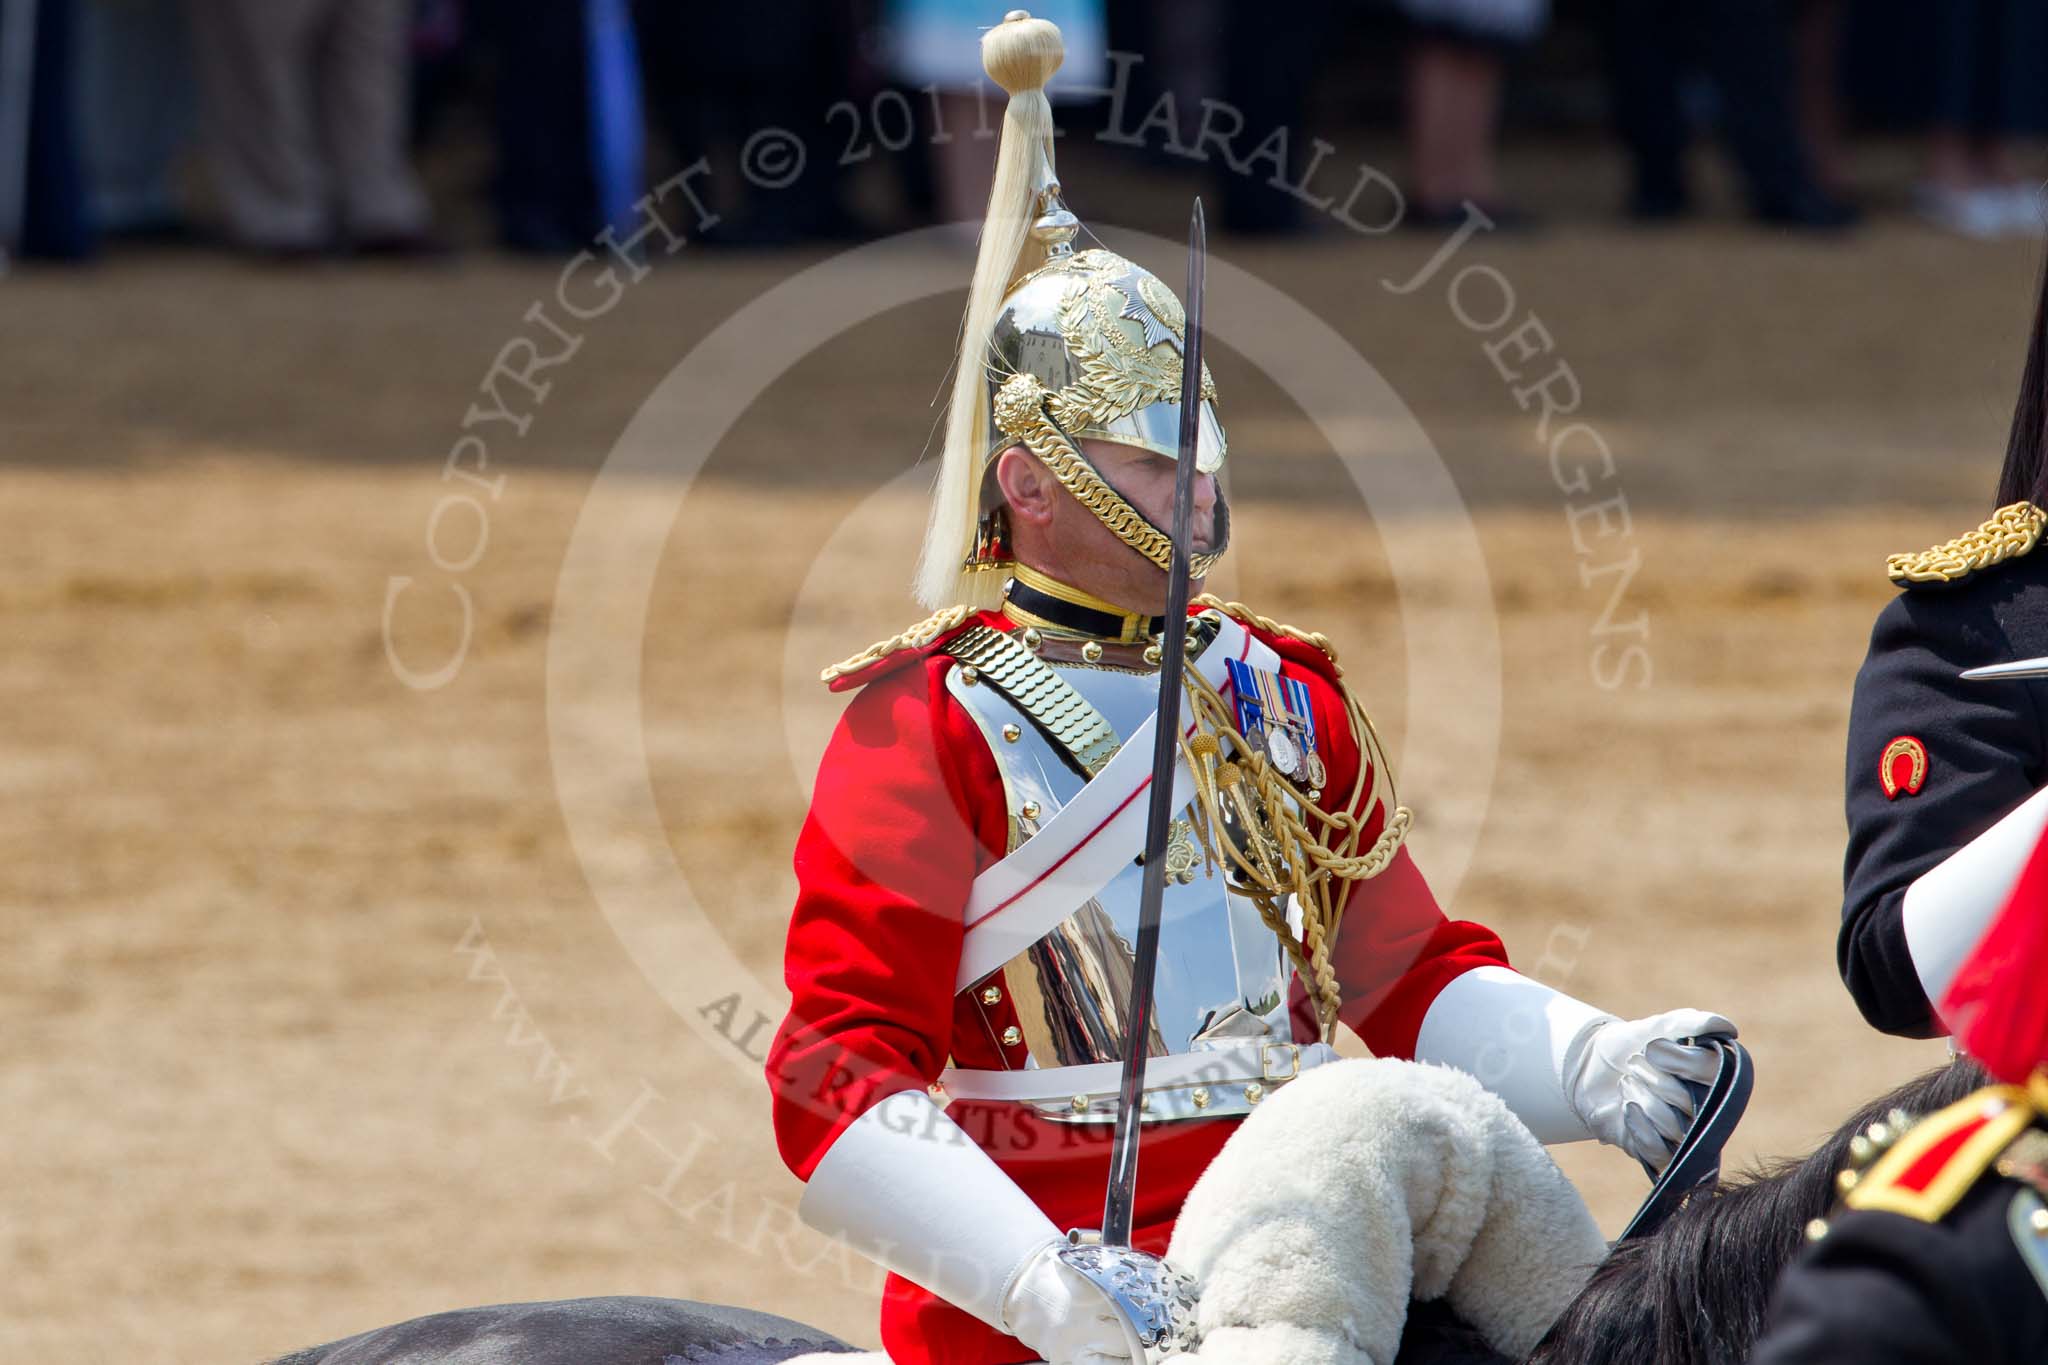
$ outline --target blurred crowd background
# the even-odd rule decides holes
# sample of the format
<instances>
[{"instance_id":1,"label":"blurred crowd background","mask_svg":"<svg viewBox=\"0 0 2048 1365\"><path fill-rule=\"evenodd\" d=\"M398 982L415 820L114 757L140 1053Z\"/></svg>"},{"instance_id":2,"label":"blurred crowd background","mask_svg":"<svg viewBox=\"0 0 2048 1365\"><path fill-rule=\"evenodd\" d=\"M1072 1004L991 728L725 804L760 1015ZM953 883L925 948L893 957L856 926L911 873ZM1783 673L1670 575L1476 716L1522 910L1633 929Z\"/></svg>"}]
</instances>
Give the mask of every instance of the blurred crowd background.
<instances>
[{"instance_id":1,"label":"blurred crowd background","mask_svg":"<svg viewBox=\"0 0 2048 1365\"><path fill-rule=\"evenodd\" d=\"M735 175L706 243L746 246L859 237L929 221L978 217L990 143L952 132L990 127L991 89L982 86L972 39L1002 0L760 0L739 4L670 0L0 0L0 240L21 257L84 263L135 240L216 246L286 263L342 255L435 257L486 243L533 254L569 252L627 214L648 183L701 157L732 167L762 128L800 130L810 153L788 184ZM1983 238L2043 233L2038 184L2014 145L2048 121L2048 8L2035 0L1463 0L1056 0L1034 7L1068 31L1062 116L1100 132L1108 104L1150 135L1123 153L1212 175L1225 229L1246 234L1306 231L1310 215L1263 167L1307 173L1317 152L1306 130L1366 126L1399 131L1402 222L1440 228L1476 202L1504 230L1542 227L1496 172L1500 138L1561 134L1626 156L1626 192L1598 211L1653 225L1700 211L1686 171L1695 145L1715 146L1758 224L1809 232L1849 232L1868 212L1914 212L1945 230ZM1871 134L1914 140L1896 184L1871 187L1849 174L1848 148ZM1245 155L1278 128L1293 133L1254 174L1225 174L1204 117Z\"/></svg>"}]
</instances>

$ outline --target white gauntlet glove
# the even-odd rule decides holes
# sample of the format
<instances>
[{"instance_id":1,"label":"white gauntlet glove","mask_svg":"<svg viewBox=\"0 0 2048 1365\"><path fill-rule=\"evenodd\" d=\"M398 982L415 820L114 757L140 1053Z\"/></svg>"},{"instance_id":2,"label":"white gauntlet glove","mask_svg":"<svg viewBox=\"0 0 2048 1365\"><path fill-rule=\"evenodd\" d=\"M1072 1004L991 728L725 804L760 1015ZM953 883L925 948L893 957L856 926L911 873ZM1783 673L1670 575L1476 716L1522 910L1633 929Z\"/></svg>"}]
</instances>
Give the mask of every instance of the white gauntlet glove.
<instances>
[{"instance_id":1,"label":"white gauntlet glove","mask_svg":"<svg viewBox=\"0 0 2048 1365\"><path fill-rule=\"evenodd\" d=\"M1697 1106L1682 1081L1712 1082L1719 1062L1712 1050L1680 1044L1679 1039L1736 1034L1735 1026L1723 1016L1695 1010L1678 1010L1627 1022L1504 967L1486 966L1467 971L1446 985L1428 1009L1415 1045L1416 1060L1451 1065L1469 1072L1500 1097L1542 1143L1556 1143L1598 1137L1662 1171L1691 1122Z\"/></svg>"},{"instance_id":2,"label":"white gauntlet glove","mask_svg":"<svg viewBox=\"0 0 2048 1365\"><path fill-rule=\"evenodd\" d=\"M1055 1246L1040 1251L1015 1281L1003 1304L1003 1328L1052 1365L1113 1365L1117 1362L1142 1362L1145 1356L1133 1330L1100 1287L1058 1259Z\"/></svg>"},{"instance_id":3,"label":"white gauntlet glove","mask_svg":"<svg viewBox=\"0 0 2048 1365\"><path fill-rule=\"evenodd\" d=\"M1567 1060L1564 1076L1567 1101L1596 1137L1633 1155L1661 1173L1695 1116L1696 1102L1682 1082L1712 1083L1720 1061L1713 1049L1683 1044L1677 1039L1736 1035L1735 1024L1720 1015L1682 1008L1631 1022L1611 1018L1589 1030Z\"/></svg>"},{"instance_id":4,"label":"white gauntlet glove","mask_svg":"<svg viewBox=\"0 0 2048 1365\"><path fill-rule=\"evenodd\" d=\"M882 1100L841 1133L814 1168L798 1210L801 1220L1019 1340L1052 1365L1106 1365L1145 1359L1139 1336L1103 1289L1056 1257L1066 1238L1014 1182L921 1090L905 1090Z\"/></svg>"}]
</instances>

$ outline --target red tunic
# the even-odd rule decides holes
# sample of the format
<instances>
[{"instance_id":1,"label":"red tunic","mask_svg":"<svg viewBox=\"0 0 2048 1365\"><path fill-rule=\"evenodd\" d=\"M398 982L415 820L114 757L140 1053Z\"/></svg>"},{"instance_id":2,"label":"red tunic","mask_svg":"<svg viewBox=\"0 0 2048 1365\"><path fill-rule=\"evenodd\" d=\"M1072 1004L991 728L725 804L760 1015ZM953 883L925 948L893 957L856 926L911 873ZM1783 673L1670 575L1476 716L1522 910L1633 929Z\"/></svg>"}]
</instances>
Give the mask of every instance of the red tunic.
<instances>
[{"instance_id":1,"label":"red tunic","mask_svg":"<svg viewBox=\"0 0 2048 1365\"><path fill-rule=\"evenodd\" d=\"M944 635L923 652L901 652L833 685L859 688L826 750L795 856L799 893L786 943L785 976L794 1001L767 1057L776 1139L785 1163L804 1180L846 1125L881 1098L932 1084L948 1062L975 1069L1022 1065L1022 1048L1005 1048L954 983L963 934L961 918L975 875L1004 854L1009 819L998 769L974 723L945 689ZM1429 1005L1449 981L1473 967L1508 962L1498 937L1478 924L1446 920L1404 847L1382 875L1355 886L1332 957L1344 994L1340 1017L1377 1056L1409 1058ZM1019 1104L956 1100L946 1110L1061 1228L1099 1226L1108 1168L1109 1125L1058 1124ZM890 1358L905 1365L1000 1365L1037 1359L1026 1347L893 1274L885 1290L880 1331ZM1185 1194L1234 1129L1236 1117L1148 1125L1134 1216L1136 1245L1163 1253ZM1312 645L1254 630L1282 659L1282 672L1307 684L1331 793L1349 793L1360 764L1330 660ZM1297 1039L1314 1040L1313 1014L1297 981L1294 1000ZM964 623L1010 628L998 613L984 613ZM1383 812L1373 812L1366 839L1378 834Z\"/></svg>"}]
</instances>

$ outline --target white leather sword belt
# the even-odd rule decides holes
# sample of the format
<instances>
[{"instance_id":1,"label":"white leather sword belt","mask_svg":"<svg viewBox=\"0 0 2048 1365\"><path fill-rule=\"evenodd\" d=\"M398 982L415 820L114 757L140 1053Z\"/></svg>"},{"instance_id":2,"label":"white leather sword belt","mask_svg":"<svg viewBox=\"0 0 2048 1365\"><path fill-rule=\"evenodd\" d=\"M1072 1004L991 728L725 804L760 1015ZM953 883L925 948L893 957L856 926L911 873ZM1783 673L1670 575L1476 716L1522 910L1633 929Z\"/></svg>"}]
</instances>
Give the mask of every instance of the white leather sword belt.
<instances>
[{"instance_id":1,"label":"white leather sword belt","mask_svg":"<svg viewBox=\"0 0 2048 1365\"><path fill-rule=\"evenodd\" d=\"M1001 1069L947 1071L940 1081L954 1098L1021 1102L1060 1122L1113 1122L1120 1079L1143 870L1136 861L1143 844L1158 693L1156 672L1044 660L1017 639L985 628L948 644L962 665L948 672L948 691L977 724L1001 775L1011 824L1011 852L979 875L970 896L956 988L1007 1066ZM1218 871L1200 864L1169 884L1163 902L1153 1020L1147 1038L1146 1117L1160 1120L1241 1114L1329 1051L1297 1046L1288 1012L1293 967L1256 907ZM1214 611L1201 614L1189 665L1227 698L1232 693L1226 658L1275 671L1279 656L1236 621ZM1175 806L1185 816L1194 791L1184 758L1175 772Z\"/></svg>"},{"instance_id":2,"label":"white leather sword belt","mask_svg":"<svg viewBox=\"0 0 2048 1365\"><path fill-rule=\"evenodd\" d=\"M1337 1059L1338 1055L1327 1043L1262 1042L1221 1045L1204 1051L1152 1057L1147 1063L1141 1113L1146 1122L1243 1114L1288 1081L1315 1067ZM1113 1121L1116 1115L1122 1067L1119 1061L1010 1071L948 1069L940 1075L940 1085L950 1099L1023 1103L1068 1120Z\"/></svg>"}]
</instances>

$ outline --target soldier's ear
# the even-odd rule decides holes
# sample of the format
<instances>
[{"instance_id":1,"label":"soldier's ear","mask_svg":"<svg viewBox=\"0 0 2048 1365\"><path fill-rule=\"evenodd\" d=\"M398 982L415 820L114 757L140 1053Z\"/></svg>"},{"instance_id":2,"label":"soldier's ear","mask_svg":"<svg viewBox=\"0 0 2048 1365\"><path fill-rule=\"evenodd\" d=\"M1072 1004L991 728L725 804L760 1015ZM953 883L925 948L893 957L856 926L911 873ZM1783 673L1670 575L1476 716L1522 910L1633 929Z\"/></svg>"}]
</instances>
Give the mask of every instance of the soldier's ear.
<instances>
[{"instance_id":1,"label":"soldier's ear","mask_svg":"<svg viewBox=\"0 0 2048 1365\"><path fill-rule=\"evenodd\" d=\"M1047 525L1052 520L1054 500L1064 493L1049 470L1023 446L1011 446L998 457L995 471L996 481L1013 519L1035 525Z\"/></svg>"}]
</instances>

